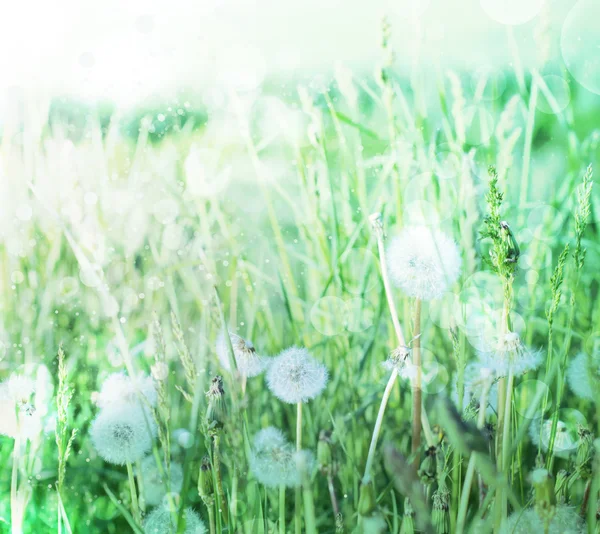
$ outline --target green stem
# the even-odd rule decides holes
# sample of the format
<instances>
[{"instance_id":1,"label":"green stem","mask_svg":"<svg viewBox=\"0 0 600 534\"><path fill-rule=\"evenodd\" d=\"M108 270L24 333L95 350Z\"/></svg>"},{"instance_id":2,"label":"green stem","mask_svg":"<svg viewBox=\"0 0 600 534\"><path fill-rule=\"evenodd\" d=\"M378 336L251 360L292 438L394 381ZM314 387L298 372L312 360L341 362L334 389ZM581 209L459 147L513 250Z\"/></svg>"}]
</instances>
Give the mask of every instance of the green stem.
<instances>
[{"instance_id":1,"label":"green stem","mask_svg":"<svg viewBox=\"0 0 600 534\"><path fill-rule=\"evenodd\" d=\"M376 449L378 439L380 432L386 407L395 382L399 372L394 367L387 384L382 399L377 417L373 431L363 477L362 484L365 485L371 481L371 471Z\"/></svg>"},{"instance_id":2,"label":"green stem","mask_svg":"<svg viewBox=\"0 0 600 534\"><path fill-rule=\"evenodd\" d=\"M422 378L420 341L421 327L421 299L416 299L415 303L413 340L412 349L413 363L416 373L412 389L413 399L412 439L411 447L411 451L413 455L413 466L418 470L421 442L421 420L422 398L422 386L421 382Z\"/></svg>"},{"instance_id":3,"label":"green stem","mask_svg":"<svg viewBox=\"0 0 600 534\"><path fill-rule=\"evenodd\" d=\"M128 476L128 479L131 497L131 503L132 513L135 520L138 524L141 524L141 515L138 501L134 475L132 466L130 462L127 462L126 464Z\"/></svg>"},{"instance_id":4,"label":"green stem","mask_svg":"<svg viewBox=\"0 0 600 534\"><path fill-rule=\"evenodd\" d=\"M286 487L282 484L279 488L279 534L286 534L286 513L285 509L286 493Z\"/></svg>"},{"instance_id":5,"label":"green stem","mask_svg":"<svg viewBox=\"0 0 600 534\"><path fill-rule=\"evenodd\" d=\"M210 534L216 534L215 518L214 509L214 503L207 507L209 519L209 530Z\"/></svg>"},{"instance_id":6,"label":"green stem","mask_svg":"<svg viewBox=\"0 0 600 534\"><path fill-rule=\"evenodd\" d=\"M462 490L457 518L456 534L461 534L464 530L466 516L471 487L475 471L476 463L476 453L472 452L470 458ZM477 426L481 430L485 423L485 419L488 395L491 384L488 382L483 386L480 398Z\"/></svg>"},{"instance_id":7,"label":"green stem","mask_svg":"<svg viewBox=\"0 0 600 534\"><path fill-rule=\"evenodd\" d=\"M220 465L220 438L218 430L213 439L214 447L214 455L213 460L215 476L217 484L217 501L219 514L221 518L223 526L228 525L228 513L224 490L223 487L221 470Z\"/></svg>"},{"instance_id":8,"label":"green stem","mask_svg":"<svg viewBox=\"0 0 600 534\"><path fill-rule=\"evenodd\" d=\"M20 430L17 424L17 431L15 435L13 451L13 461L11 479L11 528L12 534L21 534L20 506L18 499L18 473L20 458Z\"/></svg>"},{"instance_id":9,"label":"green stem","mask_svg":"<svg viewBox=\"0 0 600 534\"><path fill-rule=\"evenodd\" d=\"M295 491L295 534L302 534L301 502L302 498L302 491L301 487L297 487ZM297 451L301 451L302 437L302 404L300 401L297 405L296 436L296 447Z\"/></svg>"}]
</instances>

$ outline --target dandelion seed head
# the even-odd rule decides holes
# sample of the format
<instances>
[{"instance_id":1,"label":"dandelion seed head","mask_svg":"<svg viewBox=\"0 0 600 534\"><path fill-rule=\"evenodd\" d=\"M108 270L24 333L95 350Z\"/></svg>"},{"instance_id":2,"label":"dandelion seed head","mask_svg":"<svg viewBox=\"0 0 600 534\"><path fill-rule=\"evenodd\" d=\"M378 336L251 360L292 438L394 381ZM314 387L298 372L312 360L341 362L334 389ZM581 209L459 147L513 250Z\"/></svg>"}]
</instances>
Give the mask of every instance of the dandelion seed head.
<instances>
[{"instance_id":1,"label":"dandelion seed head","mask_svg":"<svg viewBox=\"0 0 600 534\"><path fill-rule=\"evenodd\" d=\"M90 435L93 444L98 453L105 461L113 464L122 465L140 460L150 449L156 432L156 427L153 419L144 413L143 409L134 405L121 407L111 406L100 411L98 415L91 425Z\"/></svg>"},{"instance_id":2,"label":"dandelion seed head","mask_svg":"<svg viewBox=\"0 0 600 534\"><path fill-rule=\"evenodd\" d=\"M600 386L600 353L596 352L590 356L585 353L580 353L570 361L567 371L567 379L569 386L575 395L579 398L594 401L596 400L596 392Z\"/></svg>"},{"instance_id":3,"label":"dandelion seed head","mask_svg":"<svg viewBox=\"0 0 600 534\"><path fill-rule=\"evenodd\" d=\"M543 468L536 468L531 474L531 480L532 484L537 485L542 484L548 480L549 475L548 470L547 470Z\"/></svg>"},{"instance_id":4,"label":"dandelion seed head","mask_svg":"<svg viewBox=\"0 0 600 534\"><path fill-rule=\"evenodd\" d=\"M534 532L546 532L544 522L539 516L534 509L525 509L527 510L515 512L508 518L500 532L503 534L530 534ZM574 508L566 505L557 505L555 511L555 513L549 525L548 534L582 534L585 530L585 525L583 520L578 514Z\"/></svg>"},{"instance_id":5,"label":"dandelion seed head","mask_svg":"<svg viewBox=\"0 0 600 534\"><path fill-rule=\"evenodd\" d=\"M230 332L229 334L238 371L242 376L249 377L254 377L259 375L266 369L266 359L257 353L252 343L238 335ZM216 346L217 355L222 366L226 370L231 372L231 368L229 358L229 348L224 331L221 331L217 339Z\"/></svg>"},{"instance_id":6,"label":"dandelion seed head","mask_svg":"<svg viewBox=\"0 0 600 534\"><path fill-rule=\"evenodd\" d=\"M300 484L300 475L296 459L296 449L287 441L282 432L274 427L267 427L256 434L253 440L253 445L250 458L250 470L260 483L268 487L277 487L281 486L294 487Z\"/></svg>"},{"instance_id":7,"label":"dandelion seed head","mask_svg":"<svg viewBox=\"0 0 600 534\"><path fill-rule=\"evenodd\" d=\"M156 463L156 460L153 455L148 455L142 460L141 465L143 484L143 493L146 503L153 506L160 504L167 491L167 486ZM183 470L181 464L174 462L170 462L169 485L170 492L178 494L181 490L183 483ZM166 475L166 467L163 463L163 471Z\"/></svg>"},{"instance_id":8,"label":"dandelion seed head","mask_svg":"<svg viewBox=\"0 0 600 534\"><path fill-rule=\"evenodd\" d=\"M577 428L560 420L557 423L556 432L553 450L553 454L558 457L567 458L572 452L576 450L578 442ZM538 419L533 421L529 428L530 437L534 445L541 448L546 453L551 442L552 424L552 419L541 421Z\"/></svg>"},{"instance_id":9,"label":"dandelion seed head","mask_svg":"<svg viewBox=\"0 0 600 534\"><path fill-rule=\"evenodd\" d=\"M144 534L175 534L177 531L176 525L168 506L163 505L156 508L149 513L144 523ZM183 534L206 534L207 530L199 515L190 508L187 508L184 513L186 525Z\"/></svg>"},{"instance_id":10,"label":"dandelion seed head","mask_svg":"<svg viewBox=\"0 0 600 534\"><path fill-rule=\"evenodd\" d=\"M326 386L328 379L328 373L326 367L313 358L305 348L292 347L282 352L271 364L267 376L267 383L269 388L274 395L284 402L293 404L301 402L307 402L320 394Z\"/></svg>"},{"instance_id":11,"label":"dandelion seed head","mask_svg":"<svg viewBox=\"0 0 600 534\"><path fill-rule=\"evenodd\" d=\"M401 374L405 368L410 362L411 351L409 347L401 346L393 350L388 359L382 362L382 366L389 371L396 369Z\"/></svg>"},{"instance_id":12,"label":"dandelion seed head","mask_svg":"<svg viewBox=\"0 0 600 534\"><path fill-rule=\"evenodd\" d=\"M494 369L490 367L489 362L475 361L466 365L463 376L464 391L462 404L463 410L473 407L478 411L481 398L484 388L489 388L487 395L487 405L486 412L489 416L495 413L497 406L497 387ZM451 398L457 406L458 404L458 390L457 379L453 382Z\"/></svg>"},{"instance_id":13,"label":"dandelion seed head","mask_svg":"<svg viewBox=\"0 0 600 534\"><path fill-rule=\"evenodd\" d=\"M492 370L496 378L506 377L511 371L515 377L534 370L542 363L542 351L530 349L523 344L519 335L514 332L508 332L495 341L488 351L481 351L477 354L482 366L487 367Z\"/></svg>"},{"instance_id":14,"label":"dandelion seed head","mask_svg":"<svg viewBox=\"0 0 600 534\"><path fill-rule=\"evenodd\" d=\"M35 401L36 391L36 384L34 380L26 376L13 374L4 382L0 383L0 434L14 438L20 436L26 439L30 439L39 434L43 428L40 411L36 407Z\"/></svg>"},{"instance_id":15,"label":"dandelion seed head","mask_svg":"<svg viewBox=\"0 0 600 534\"><path fill-rule=\"evenodd\" d=\"M96 402L99 408L105 408L113 405L132 404L137 404L141 402L140 395L144 397L150 406L156 406L157 400L157 391L153 379L143 374L137 376L132 378L123 373L113 373L107 377L103 383L100 391L96 397Z\"/></svg>"},{"instance_id":16,"label":"dandelion seed head","mask_svg":"<svg viewBox=\"0 0 600 534\"><path fill-rule=\"evenodd\" d=\"M458 278L462 262L458 247L453 240L441 232L420 226L404 228L400 234L392 239L387 249L388 269L392 283L403 290L407 295L427 301L441 297Z\"/></svg>"}]
</instances>

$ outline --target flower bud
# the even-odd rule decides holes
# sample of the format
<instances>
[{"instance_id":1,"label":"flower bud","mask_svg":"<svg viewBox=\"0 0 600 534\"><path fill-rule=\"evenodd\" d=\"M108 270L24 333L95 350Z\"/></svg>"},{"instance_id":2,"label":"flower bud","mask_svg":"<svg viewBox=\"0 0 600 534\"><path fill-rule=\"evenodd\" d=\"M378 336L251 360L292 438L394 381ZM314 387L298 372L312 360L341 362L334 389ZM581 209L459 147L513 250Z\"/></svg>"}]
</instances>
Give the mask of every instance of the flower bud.
<instances>
[{"instance_id":1,"label":"flower bud","mask_svg":"<svg viewBox=\"0 0 600 534\"><path fill-rule=\"evenodd\" d=\"M575 463L577 472L581 478L588 479L591 475L591 464L594 452L593 441L593 435L588 429L578 425L578 434L579 438L577 446L576 460Z\"/></svg>"},{"instance_id":2,"label":"flower bud","mask_svg":"<svg viewBox=\"0 0 600 534\"><path fill-rule=\"evenodd\" d=\"M544 467L538 467L532 472L531 479L534 488L535 496L535 509L542 522L548 528L556 512L556 502L554 490L554 485L551 474Z\"/></svg>"},{"instance_id":3,"label":"flower bud","mask_svg":"<svg viewBox=\"0 0 600 534\"><path fill-rule=\"evenodd\" d=\"M410 502L408 499L405 499L404 504L404 514L400 530L400 534L414 534L415 531L414 526L414 511Z\"/></svg>"},{"instance_id":4,"label":"flower bud","mask_svg":"<svg viewBox=\"0 0 600 534\"><path fill-rule=\"evenodd\" d=\"M564 503L568 501L569 493L569 488L571 481L572 474L564 469L560 469L557 474L555 483L554 492L557 498L557 501Z\"/></svg>"},{"instance_id":5,"label":"flower bud","mask_svg":"<svg viewBox=\"0 0 600 534\"><path fill-rule=\"evenodd\" d=\"M317 458L319 470L324 474L330 474L333 468L333 464L331 446L331 433L326 431L321 431L317 448Z\"/></svg>"},{"instance_id":6,"label":"flower bud","mask_svg":"<svg viewBox=\"0 0 600 534\"><path fill-rule=\"evenodd\" d=\"M361 484L359 501L358 508L359 515L364 516L368 516L372 514L376 507L376 500L375 496L374 489L372 482L365 483Z\"/></svg>"},{"instance_id":7,"label":"flower bud","mask_svg":"<svg viewBox=\"0 0 600 534\"><path fill-rule=\"evenodd\" d=\"M202 460L200 467L198 481L198 492L203 501L206 506L212 506L214 499L214 494L213 477L209 458L206 455Z\"/></svg>"},{"instance_id":8,"label":"flower bud","mask_svg":"<svg viewBox=\"0 0 600 534\"><path fill-rule=\"evenodd\" d=\"M419 477L422 483L426 485L432 484L435 480L436 476L437 454L437 450L435 446L431 446L426 450L424 458L420 465L418 472Z\"/></svg>"},{"instance_id":9,"label":"flower bud","mask_svg":"<svg viewBox=\"0 0 600 534\"><path fill-rule=\"evenodd\" d=\"M206 414L206 418L209 430L213 431L220 428L224 425L226 416L226 407L224 397L223 380L221 376L217 376L212 379L208 392L206 394L208 401L208 405Z\"/></svg>"},{"instance_id":10,"label":"flower bud","mask_svg":"<svg viewBox=\"0 0 600 534\"><path fill-rule=\"evenodd\" d=\"M441 487L433 493L432 521L434 529L437 534L450 534L450 529L449 498L449 493L445 487Z\"/></svg>"}]
</instances>

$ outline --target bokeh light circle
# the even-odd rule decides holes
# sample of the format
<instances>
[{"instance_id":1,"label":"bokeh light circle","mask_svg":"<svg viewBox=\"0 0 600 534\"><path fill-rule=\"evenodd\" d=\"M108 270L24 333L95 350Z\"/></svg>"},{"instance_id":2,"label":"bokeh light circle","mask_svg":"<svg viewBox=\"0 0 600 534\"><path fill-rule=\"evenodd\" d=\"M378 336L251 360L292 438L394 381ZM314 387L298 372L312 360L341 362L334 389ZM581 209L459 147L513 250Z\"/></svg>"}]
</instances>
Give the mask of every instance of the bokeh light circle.
<instances>
[{"instance_id":1,"label":"bokeh light circle","mask_svg":"<svg viewBox=\"0 0 600 534\"><path fill-rule=\"evenodd\" d=\"M345 328L346 312L346 303L340 298L332 296L327 296L319 299L312 307L310 313L310 319L313 326L317 331L327 336L332 336L343 332Z\"/></svg>"},{"instance_id":2,"label":"bokeh light circle","mask_svg":"<svg viewBox=\"0 0 600 534\"><path fill-rule=\"evenodd\" d=\"M538 110L546 114L554 114L562 112L569 105L571 98L570 89L568 84L565 79L557 75L547 75L542 78L552 98L547 97L544 91L540 89L539 96L536 105Z\"/></svg>"},{"instance_id":3,"label":"bokeh light circle","mask_svg":"<svg viewBox=\"0 0 600 534\"><path fill-rule=\"evenodd\" d=\"M568 70L575 80L589 91L600 95L600 3L596 0L579 0L568 14L562 28L560 46L563 59Z\"/></svg>"},{"instance_id":4,"label":"bokeh light circle","mask_svg":"<svg viewBox=\"0 0 600 534\"><path fill-rule=\"evenodd\" d=\"M530 21L539 14L546 0L480 0L481 6L485 13L493 20L501 24L513 26L523 24Z\"/></svg>"}]
</instances>

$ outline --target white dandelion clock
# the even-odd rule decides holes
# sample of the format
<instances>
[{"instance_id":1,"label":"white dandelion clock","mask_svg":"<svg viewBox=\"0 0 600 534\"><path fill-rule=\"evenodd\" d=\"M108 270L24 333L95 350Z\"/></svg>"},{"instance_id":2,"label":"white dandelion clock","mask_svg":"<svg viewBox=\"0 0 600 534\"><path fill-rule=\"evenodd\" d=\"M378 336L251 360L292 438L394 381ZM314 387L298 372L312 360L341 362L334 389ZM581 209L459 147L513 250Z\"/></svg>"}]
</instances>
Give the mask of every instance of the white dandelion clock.
<instances>
[{"instance_id":1,"label":"white dandelion clock","mask_svg":"<svg viewBox=\"0 0 600 534\"><path fill-rule=\"evenodd\" d=\"M440 298L458 278L462 262L458 247L452 239L439 231L420 226L404 228L400 234L392 239L387 249L388 267L389 274L393 284L400 288L408 295L425 301Z\"/></svg>"},{"instance_id":2,"label":"white dandelion clock","mask_svg":"<svg viewBox=\"0 0 600 534\"><path fill-rule=\"evenodd\" d=\"M92 423L90 433L92 442L99 455L107 462L119 465L135 462L140 459L151 449L153 439L156 434L156 426L154 420L147 415L146 411L134 405L126 405L122 407L113 406L103 409Z\"/></svg>"},{"instance_id":3,"label":"white dandelion clock","mask_svg":"<svg viewBox=\"0 0 600 534\"><path fill-rule=\"evenodd\" d=\"M511 373L516 376L521 375L533 370L537 369L542 362L542 352L539 350L534 350L530 349L523 344L518 334L514 332L508 332L499 339L495 341L493 346L487 351L479 353L479 360L481 364L493 370L494 374L498 378L504 377Z\"/></svg>"},{"instance_id":4,"label":"white dandelion clock","mask_svg":"<svg viewBox=\"0 0 600 534\"><path fill-rule=\"evenodd\" d=\"M241 375L247 377L254 377L260 375L265 369L265 359L257 353L252 343L238 335L230 332L229 334L237 368ZM216 346L217 355L223 368L229 372L231 372L229 356L229 346L224 331L221 331L217 339Z\"/></svg>"},{"instance_id":5,"label":"white dandelion clock","mask_svg":"<svg viewBox=\"0 0 600 534\"><path fill-rule=\"evenodd\" d=\"M586 532L584 520L580 517L575 509L566 505L558 505L548 527L534 509L530 509L514 512L504 524L500 531L503 534L526 534L546 532L549 534L582 534Z\"/></svg>"},{"instance_id":6,"label":"white dandelion clock","mask_svg":"<svg viewBox=\"0 0 600 534\"><path fill-rule=\"evenodd\" d=\"M170 470L168 482L163 478L153 455L148 455L141 461L141 468L143 484L143 493L146 503L150 505L156 505L160 504L167 491L178 494L181 490L183 483L183 470L181 464L174 462L170 462ZM163 465L162 473L166 476L166 466Z\"/></svg>"},{"instance_id":7,"label":"white dandelion clock","mask_svg":"<svg viewBox=\"0 0 600 534\"><path fill-rule=\"evenodd\" d=\"M41 431L41 425L40 416L36 409L35 402L35 381L28 377L14 374L9 379L0 384L0 433L13 438L19 437L30 438Z\"/></svg>"},{"instance_id":8,"label":"white dandelion clock","mask_svg":"<svg viewBox=\"0 0 600 534\"><path fill-rule=\"evenodd\" d=\"M483 392L487 388L487 401L486 412L489 416L497 412L497 386L496 377L492 368L486 362L476 361L466 365L463 375L463 394L462 405L463 411L473 408L478 412ZM458 379L453 382L451 398L458 407Z\"/></svg>"},{"instance_id":9,"label":"white dandelion clock","mask_svg":"<svg viewBox=\"0 0 600 534\"><path fill-rule=\"evenodd\" d=\"M157 391L152 377L147 376L141 373L137 376L132 378L123 373L113 373L106 378L102 385L101 389L96 398L97 405L101 408L105 408L113 405L132 404L137 404L141 402L146 402L153 407L157 404Z\"/></svg>"},{"instance_id":10,"label":"white dandelion clock","mask_svg":"<svg viewBox=\"0 0 600 534\"><path fill-rule=\"evenodd\" d=\"M175 534L178 530L168 505L161 505L149 513L144 523L144 534ZM184 534L206 534L207 530L204 524L196 512L191 508L187 508L184 513L185 521L185 528L183 531Z\"/></svg>"},{"instance_id":11,"label":"white dandelion clock","mask_svg":"<svg viewBox=\"0 0 600 534\"><path fill-rule=\"evenodd\" d=\"M568 367L567 374L568 384L575 395L580 398L593 401L597 400L600 387L600 352L594 352L591 356L585 353L579 353L576 357L572 359Z\"/></svg>"},{"instance_id":12,"label":"white dandelion clock","mask_svg":"<svg viewBox=\"0 0 600 534\"><path fill-rule=\"evenodd\" d=\"M311 356L307 350L303 348L292 347L285 350L273 360L267 374L267 383L269 388L274 395L284 402L292 404L307 402L320 394L326 386L328 379L328 373L326 367Z\"/></svg>"},{"instance_id":13,"label":"white dandelion clock","mask_svg":"<svg viewBox=\"0 0 600 534\"><path fill-rule=\"evenodd\" d=\"M250 470L257 480L262 484L268 487L278 487L282 486L293 487L298 486L300 482L300 477L295 456L296 452L292 444L288 442L281 431L274 427L268 427L258 432L254 437L250 460Z\"/></svg>"},{"instance_id":14,"label":"white dandelion clock","mask_svg":"<svg viewBox=\"0 0 600 534\"><path fill-rule=\"evenodd\" d=\"M565 458L569 457L577 448L579 437L578 431L581 426L586 426L586 421L584 416L576 410L572 409L561 409L557 423L553 449L553 454L558 457ZM540 447L543 452L547 452L550 445L552 433L552 418L541 421L539 418L532 422L529 428L530 437L533 443L536 447Z\"/></svg>"}]
</instances>

